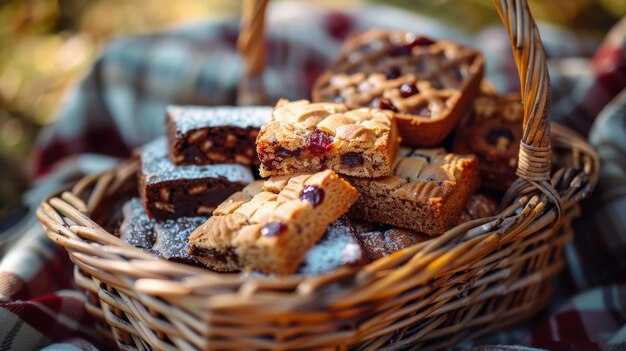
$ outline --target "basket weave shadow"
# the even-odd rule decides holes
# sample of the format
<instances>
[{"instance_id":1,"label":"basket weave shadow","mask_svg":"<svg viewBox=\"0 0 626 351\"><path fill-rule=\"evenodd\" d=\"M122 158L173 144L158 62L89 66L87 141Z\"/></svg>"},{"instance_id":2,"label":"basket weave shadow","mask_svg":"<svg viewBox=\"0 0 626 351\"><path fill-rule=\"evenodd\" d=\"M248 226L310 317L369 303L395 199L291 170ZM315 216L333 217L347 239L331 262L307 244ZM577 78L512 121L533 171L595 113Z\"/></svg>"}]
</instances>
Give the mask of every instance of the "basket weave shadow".
<instances>
[{"instance_id":1,"label":"basket weave shadow","mask_svg":"<svg viewBox=\"0 0 626 351\"><path fill-rule=\"evenodd\" d=\"M360 268L343 268L319 277L295 277L267 278L235 274L221 274L159 259L131 246L105 230L119 218L119 204L136 192L137 162L129 161L110 171L84 178L71 189L43 202L37 213L49 238L66 248L75 266L75 281L87 294L86 309L99 320L101 332L123 349L265 349L278 350L299 348L322 349L394 350L404 348L439 349L500 329L529 317L547 304L551 291L551 277L563 267L563 247L571 238L570 222L579 214L577 203L591 192L598 178L598 159L594 151L583 139L564 127L549 123L549 78L540 38L525 0L493 0L509 33L520 78L524 112L524 129L517 180L507 192L498 215L465 223L436 238L408 248Z\"/></svg>"}]
</instances>

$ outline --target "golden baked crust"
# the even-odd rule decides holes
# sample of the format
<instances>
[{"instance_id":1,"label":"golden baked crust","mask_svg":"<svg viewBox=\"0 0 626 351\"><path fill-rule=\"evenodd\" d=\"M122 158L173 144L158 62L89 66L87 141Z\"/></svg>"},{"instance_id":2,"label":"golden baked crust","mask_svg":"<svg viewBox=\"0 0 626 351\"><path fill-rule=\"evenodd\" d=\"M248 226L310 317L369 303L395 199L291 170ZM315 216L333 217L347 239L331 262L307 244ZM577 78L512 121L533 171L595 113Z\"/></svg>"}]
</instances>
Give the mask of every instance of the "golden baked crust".
<instances>
[{"instance_id":1,"label":"golden baked crust","mask_svg":"<svg viewBox=\"0 0 626 351\"><path fill-rule=\"evenodd\" d=\"M377 177L389 174L399 142L395 122L390 111L365 108L353 110L347 109L345 105L332 103L311 103L306 100L293 101L280 100L274 110L271 121L263 126L257 138L257 150L261 162L260 173L262 177L312 172L330 169L341 174L364 177Z\"/></svg>"},{"instance_id":2,"label":"golden baked crust","mask_svg":"<svg viewBox=\"0 0 626 351\"><path fill-rule=\"evenodd\" d=\"M456 222L457 217L463 210L468 199L478 185L478 167L476 159L473 155L459 155L446 153L444 149L416 149L400 148L393 170L393 175L374 179L348 177L349 182L361 193L359 200L351 209L350 214L355 218L368 221L383 223L413 230L430 235L439 235L452 227Z\"/></svg>"},{"instance_id":3,"label":"golden baked crust","mask_svg":"<svg viewBox=\"0 0 626 351\"><path fill-rule=\"evenodd\" d=\"M415 146L433 146L441 142L465 113L473 97L477 94L484 67L484 59L480 51L449 41L440 40L434 41L424 37L418 37L411 33L396 31L371 30L353 36L345 43L339 58L329 70L320 76L313 86L312 101L330 101L344 103L350 108L369 107L384 108L395 112L401 137L404 143Z\"/></svg>"},{"instance_id":4,"label":"golden baked crust","mask_svg":"<svg viewBox=\"0 0 626 351\"><path fill-rule=\"evenodd\" d=\"M216 209L211 218L192 233L189 238L190 253L195 255L200 253L209 261L212 256L222 260L226 257L230 263L244 270L254 270L269 274L290 274L297 270L309 249L323 236L328 226L348 210L358 197L356 190L332 171L328 170L314 174L307 174L286 178L272 179L261 189L262 180L255 182L229 198Z\"/></svg>"}]
</instances>

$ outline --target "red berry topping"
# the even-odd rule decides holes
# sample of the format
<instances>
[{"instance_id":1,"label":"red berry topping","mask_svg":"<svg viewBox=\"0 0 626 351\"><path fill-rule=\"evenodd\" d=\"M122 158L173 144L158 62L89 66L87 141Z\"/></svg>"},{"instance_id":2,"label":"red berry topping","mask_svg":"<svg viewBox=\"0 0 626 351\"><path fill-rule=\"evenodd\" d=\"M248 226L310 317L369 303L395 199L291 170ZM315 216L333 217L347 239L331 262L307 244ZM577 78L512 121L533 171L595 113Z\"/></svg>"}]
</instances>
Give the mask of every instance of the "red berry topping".
<instances>
[{"instance_id":1,"label":"red berry topping","mask_svg":"<svg viewBox=\"0 0 626 351\"><path fill-rule=\"evenodd\" d=\"M401 85L400 89L400 93L403 98L406 98L416 94L419 92L415 84L408 82L406 82Z\"/></svg>"},{"instance_id":2,"label":"red berry topping","mask_svg":"<svg viewBox=\"0 0 626 351\"><path fill-rule=\"evenodd\" d=\"M269 222L261 229L260 234L263 236L272 237L277 236L287 231L288 227L285 223L279 222Z\"/></svg>"},{"instance_id":3,"label":"red berry topping","mask_svg":"<svg viewBox=\"0 0 626 351\"><path fill-rule=\"evenodd\" d=\"M415 38L411 44L409 45L414 46L429 46L435 43L434 41L426 37L421 36L416 38Z\"/></svg>"},{"instance_id":4,"label":"red berry topping","mask_svg":"<svg viewBox=\"0 0 626 351\"><path fill-rule=\"evenodd\" d=\"M371 101L370 107L371 106L373 108L390 110L396 112L398 112L397 108L394 106L390 99L386 98L378 97Z\"/></svg>"},{"instance_id":5,"label":"red berry topping","mask_svg":"<svg viewBox=\"0 0 626 351\"><path fill-rule=\"evenodd\" d=\"M389 67L383 70L383 72L388 79L393 79L398 78L401 74L401 72L399 68L394 66L390 67Z\"/></svg>"},{"instance_id":6,"label":"red berry topping","mask_svg":"<svg viewBox=\"0 0 626 351\"><path fill-rule=\"evenodd\" d=\"M333 137L319 129L316 128L307 138L306 143L308 150L315 155L320 155L333 148Z\"/></svg>"},{"instance_id":7,"label":"red berry topping","mask_svg":"<svg viewBox=\"0 0 626 351\"><path fill-rule=\"evenodd\" d=\"M324 199L324 190L316 186L307 186L300 192L300 199L310 202L313 207L316 207L322 203Z\"/></svg>"}]
</instances>

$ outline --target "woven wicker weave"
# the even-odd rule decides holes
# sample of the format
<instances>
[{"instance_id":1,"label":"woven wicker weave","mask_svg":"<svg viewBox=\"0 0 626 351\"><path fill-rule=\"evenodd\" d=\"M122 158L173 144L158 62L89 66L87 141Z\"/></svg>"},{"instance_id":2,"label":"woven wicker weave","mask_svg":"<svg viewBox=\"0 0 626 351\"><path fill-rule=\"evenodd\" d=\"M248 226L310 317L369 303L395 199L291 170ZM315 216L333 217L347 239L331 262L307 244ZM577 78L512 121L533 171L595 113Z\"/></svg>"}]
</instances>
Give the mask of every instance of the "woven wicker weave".
<instances>
[{"instance_id":1,"label":"woven wicker weave","mask_svg":"<svg viewBox=\"0 0 626 351\"><path fill-rule=\"evenodd\" d=\"M359 268L343 268L319 277L264 278L237 274L222 274L158 259L123 242L105 230L118 219L120 203L136 193L137 162L127 162L108 172L84 178L71 189L45 201L37 213L50 239L66 248L76 267L76 283L87 292L87 310L100 320L101 331L123 349L289 349L293 348L383 350L407 348L438 349L500 329L529 317L547 304L551 291L551 277L563 267L563 247L571 238L570 222L579 214L577 203L591 192L598 178L598 159L592 148L569 129L548 123L549 79L541 42L525 0L493 0L509 33L520 77L525 110L524 129L517 180L508 191L498 215L465 223L432 240L418 244Z\"/></svg>"}]
</instances>

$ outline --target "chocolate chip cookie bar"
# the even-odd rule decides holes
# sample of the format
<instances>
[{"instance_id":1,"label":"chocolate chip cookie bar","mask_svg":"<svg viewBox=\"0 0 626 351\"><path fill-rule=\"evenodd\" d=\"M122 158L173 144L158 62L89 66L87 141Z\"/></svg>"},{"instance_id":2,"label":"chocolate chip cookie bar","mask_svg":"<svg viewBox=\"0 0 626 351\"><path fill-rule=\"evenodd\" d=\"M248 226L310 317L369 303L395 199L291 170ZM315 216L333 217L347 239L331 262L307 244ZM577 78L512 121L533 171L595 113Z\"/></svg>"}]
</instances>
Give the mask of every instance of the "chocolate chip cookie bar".
<instances>
[{"instance_id":1,"label":"chocolate chip cookie bar","mask_svg":"<svg viewBox=\"0 0 626 351\"><path fill-rule=\"evenodd\" d=\"M151 218L162 219L173 219L181 217L207 216L224 200L253 181L253 174L248 166L234 164L175 166L168 157L167 139L163 137L152 142L143 147L140 152L141 168L139 174L139 191L143 201L146 212Z\"/></svg>"},{"instance_id":2,"label":"chocolate chip cookie bar","mask_svg":"<svg viewBox=\"0 0 626 351\"><path fill-rule=\"evenodd\" d=\"M261 162L260 173L262 177L280 175L286 175L330 169L340 174L363 177L378 177L388 175L391 169L399 142L395 122L390 111L366 108L350 110L343 104L327 103L311 103L307 100L293 101L281 100L275 108L270 122L263 126L257 139L257 151Z\"/></svg>"},{"instance_id":3,"label":"chocolate chip cookie bar","mask_svg":"<svg viewBox=\"0 0 626 351\"><path fill-rule=\"evenodd\" d=\"M366 253L369 260L373 261L392 254L403 249L429 239L427 235L401 228L396 228L385 225L362 221L354 221L353 224L356 230L358 239L362 248Z\"/></svg>"},{"instance_id":4,"label":"chocolate chip cookie bar","mask_svg":"<svg viewBox=\"0 0 626 351\"><path fill-rule=\"evenodd\" d=\"M121 240L125 241L136 247L162 258L172 261L195 265L201 265L198 261L188 253L188 243L187 239L191 232L208 219L205 217L186 217L160 222L148 217L142 205L141 199L137 198L133 198L125 203L122 208L123 218L118 232Z\"/></svg>"},{"instance_id":5,"label":"chocolate chip cookie bar","mask_svg":"<svg viewBox=\"0 0 626 351\"><path fill-rule=\"evenodd\" d=\"M272 178L265 183L257 181L230 197L215 210L212 217L189 236L190 253L206 264L211 265L214 260L227 260L231 267L239 267L244 270L254 270L262 273L282 275L296 272L303 261L307 252L324 234L328 226L346 212L359 196L356 190L333 171L327 170L322 172L291 177Z\"/></svg>"},{"instance_id":6,"label":"chocolate chip cookie bar","mask_svg":"<svg viewBox=\"0 0 626 351\"><path fill-rule=\"evenodd\" d=\"M453 152L460 153L472 153L478 157L480 175L483 187L504 192L517 178L516 173L520 143L522 136L523 107L519 95L512 95L504 96L493 93L484 92L474 101L471 115L459 125L453 147Z\"/></svg>"},{"instance_id":7,"label":"chocolate chip cookie bar","mask_svg":"<svg viewBox=\"0 0 626 351\"><path fill-rule=\"evenodd\" d=\"M270 119L272 107L226 107L170 106L167 110L166 124L170 155L171 159L176 165L229 163L250 164L258 165L259 161L256 152L255 140L262 125Z\"/></svg>"},{"instance_id":8,"label":"chocolate chip cookie bar","mask_svg":"<svg viewBox=\"0 0 626 351\"><path fill-rule=\"evenodd\" d=\"M476 158L472 155L466 156L446 153L444 149L413 149L401 148L391 176L372 179L364 178L348 177L349 182L358 190L361 196L355 205L351 208L350 215L357 219L386 224L413 230L433 236L439 235L454 226L467 201L478 185L478 167Z\"/></svg>"},{"instance_id":9,"label":"chocolate chip cookie bar","mask_svg":"<svg viewBox=\"0 0 626 351\"><path fill-rule=\"evenodd\" d=\"M312 98L313 102L329 101L343 103L352 108L367 107L385 109L395 113L403 143L413 146L428 147L439 144L452 130L457 123L470 107L472 99L477 95L484 68L484 59L480 51L449 41L432 39L405 32L376 30L370 30L352 37L345 43L339 58L328 71L322 74L314 84Z\"/></svg>"}]
</instances>

